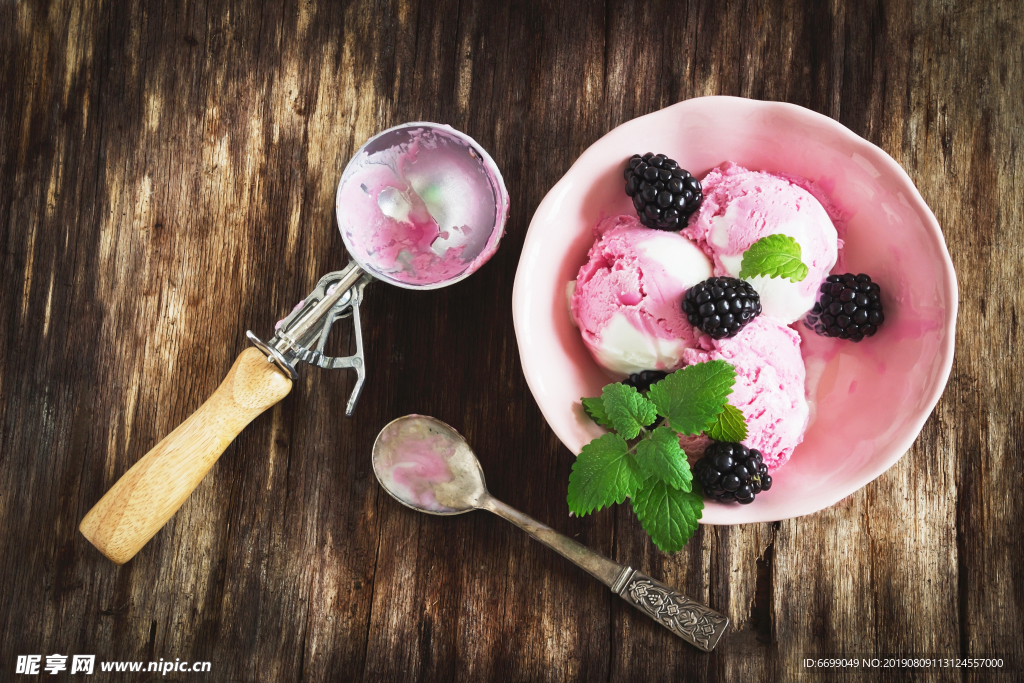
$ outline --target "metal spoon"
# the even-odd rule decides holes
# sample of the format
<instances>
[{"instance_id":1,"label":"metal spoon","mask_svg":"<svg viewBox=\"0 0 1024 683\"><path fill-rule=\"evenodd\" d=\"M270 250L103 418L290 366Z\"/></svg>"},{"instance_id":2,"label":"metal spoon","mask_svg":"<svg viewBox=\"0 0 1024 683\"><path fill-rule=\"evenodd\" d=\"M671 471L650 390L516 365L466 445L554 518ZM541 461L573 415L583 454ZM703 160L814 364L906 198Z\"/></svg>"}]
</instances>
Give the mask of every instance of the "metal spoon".
<instances>
[{"instance_id":1,"label":"metal spoon","mask_svg":"<svg viewBox=\"0 0 1024 683\"><path fill-rule=\"evenodd\" d=\"M379 434L373 446L372 457L374 471L383 488L400 503L415 510L435 515L456 515L476 509L487 510L507 520L588 572L628 602L680 637L705 651L712 651L729 623L728 618L678 593L671 588L634 569L619 564L544 525L491 496L487 490L481 465L465 440L454 428L432 417L410 415L391 421Z\"/></svg>"}]
</instances>

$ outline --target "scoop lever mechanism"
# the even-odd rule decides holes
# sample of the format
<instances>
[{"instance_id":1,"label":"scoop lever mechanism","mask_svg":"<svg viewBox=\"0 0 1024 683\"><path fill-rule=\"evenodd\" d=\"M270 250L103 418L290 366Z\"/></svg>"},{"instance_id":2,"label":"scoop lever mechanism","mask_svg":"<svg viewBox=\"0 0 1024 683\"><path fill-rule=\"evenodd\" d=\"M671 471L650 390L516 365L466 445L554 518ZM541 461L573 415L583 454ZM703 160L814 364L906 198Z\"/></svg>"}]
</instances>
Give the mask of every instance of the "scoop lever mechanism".
<instances>
[{"instance_id":1,"label":"scoop lever mechanism","mask_svg":"<svg viewBox=\"0 0 1024 683\"><path fill-rule=\"evenodd\" d=\"M321 278L314 289L290 314L277 324L275 335L266 343L249 330L246 337L274 364L293 381L298 378L296 363L303 362L326 369L349 368L356 370L357 378L346 406L346 415L351 416L364 384L366 375L359 308L361 304L365 287L374 279L353 261L342 270L329 273ZM324 348L332 326L337 320L351 316L353 320L356 350L352 356L332 357L324 355Z\"/></svg>"}]
</instances>

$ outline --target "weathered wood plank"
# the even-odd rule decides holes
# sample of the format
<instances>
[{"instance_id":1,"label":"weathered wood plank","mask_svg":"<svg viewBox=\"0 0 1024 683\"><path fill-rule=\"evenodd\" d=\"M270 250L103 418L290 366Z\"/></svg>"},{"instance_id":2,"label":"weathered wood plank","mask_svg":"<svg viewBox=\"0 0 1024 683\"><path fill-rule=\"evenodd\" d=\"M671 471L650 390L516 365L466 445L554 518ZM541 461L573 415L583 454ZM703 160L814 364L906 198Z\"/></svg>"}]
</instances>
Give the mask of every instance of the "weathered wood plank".
<instances>
[{"instance_id":1,"label":"weathered wood plank","mask_svg":"<svg viewBox=\"0 0 1024 683\"><path fill-rule=\"evenodd\" d=\"M101 659L210 660L216 680L793 680L803 654L1000 656L1018 669L1024 662L1019 476L1015 456L1022 446L1019 322L1024 197L1019 142L1024 126L1024 57L1015 46L1024 18L1020 3L689 2L528 3L426 2L233 3L0 2L0 223L0 529L0 668L12 670L16 654L95 653ZM948 391L911 452L877 481L829 510L802 519L736 528L702 528L687 549L670 558L654 549L627 507L569 520L563 498L572 457L544 425L522 377L508 303L519 252L534 207L580 153L614 125L683 99L710 93L785 100L828 114L888 151L907 169L942 224L962 286L957 356ZM112 567L76 533L77 522L115 479L211 394L244 344L245 329L263 333L325 274L346 262L333 215L336 183L354 148L381 128L417 118L447 122L477 137L500 164L513 198L507 237L494 260L467 282L429 294L372 285L363 311L370 379L354 420L342 416L352 377L307 369L289 397L246 430L164 531L124 568ZM565 561L485 512L445 520L418 516L384 495L369 470L369 445L384 422L408 412L428 412L457 426L477 449L494 495L580 540L728 613L736 627L710 657L681 645ZM993 672L944 670L928 679L991 680ZM344 352L352 340L342 324L332 345ZM807 679L850 680L850 674L817 673ZM887 671L873 678L904 681L907 672Z\"/></svg>"}]
</instances>

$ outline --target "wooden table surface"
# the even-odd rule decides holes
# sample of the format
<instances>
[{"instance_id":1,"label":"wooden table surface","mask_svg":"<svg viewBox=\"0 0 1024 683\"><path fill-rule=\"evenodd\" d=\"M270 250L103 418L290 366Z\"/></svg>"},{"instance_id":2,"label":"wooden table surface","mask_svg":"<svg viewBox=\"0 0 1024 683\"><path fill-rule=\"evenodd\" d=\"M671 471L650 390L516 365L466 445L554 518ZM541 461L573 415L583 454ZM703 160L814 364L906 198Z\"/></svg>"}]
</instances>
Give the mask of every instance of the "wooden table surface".
<instances>
[{"instance_id":1,"label":"wooden table surface","mask_svg":"<svg viewBox=\"0 0 1024 683\"><path fill-rule=\"evenodd\" d=\"M0 1L0 246L0 680L30 680L13 674L18 654L96 654L97 660L210 661L211 674L168 673L161 681L829 680L907 680L908 669L807 673L799 660L826 655L1003 657L1003 671L948 668L916 676L927 681L1012 680L1024 670L1024 570L1020 322L1024 268L1024 59L1019 44L1024 12L1021 2L525 2L383 0L373 3L14 2ZM908 171L943 228L961 284L956 359L945 394L912 450L886 474L829 510L781 523L703 529L674 557L657 552L627 509L570 520L564 497L573 456L548 429L522 377L510 306L514 274L530 217L544 195L587 146L620 123L687 98L716 94L788 101L829 115L887 151ZM167 527L123 568L106 561L76 530L79 520L122 473L211 394L246 343L247 328L263 334L327 272L347 262L332 210L336 184L351 153L373 133L408 120L445 121L475 137L499 163L511 194L511 216L499 254L468 281L431 293L372 285L363 312L370 378L354 419L343 417L352 374L304 367L291 395L245 430ZM633 565L728 614L735 625L712 655L702 654L634 612L585 574L491 514L432 519L403 508L381 491L369 468L369 446L387 420L412 412L432 414L460 428L479 452L494 495L608 555ZM352 343L344 328L332 343L339 354Z\"/></svg>"}]
</instances>

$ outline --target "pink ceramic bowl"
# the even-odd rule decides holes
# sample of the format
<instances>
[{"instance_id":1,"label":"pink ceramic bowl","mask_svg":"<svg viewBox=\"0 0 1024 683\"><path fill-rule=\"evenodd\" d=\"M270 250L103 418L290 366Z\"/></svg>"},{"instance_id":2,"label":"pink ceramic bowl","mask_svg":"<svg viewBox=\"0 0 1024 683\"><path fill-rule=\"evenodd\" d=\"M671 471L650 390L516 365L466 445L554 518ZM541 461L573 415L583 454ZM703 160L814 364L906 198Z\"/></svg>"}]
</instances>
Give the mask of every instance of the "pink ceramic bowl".
<instances>
[{"instance_id":1,"label":"pink ceramic bowl","mask_svg":"<svg viewBox=\"0 0 1024 683\"><path fill-rule=\"evenodd\" d=\"M624 194L622 170L629 155L651 151L668 155L699 178L727 160L752 169L795 174L817 182L849 217L843 272L866 272L882 286L886 320L877 335L859 344L822 338L796 324L802 335L812 419L803 442L773 477L773 488L746 506L707 503L702 522L720 524L774 521L808 514L832 505L881 475L910 448L944 389L952 365L957 299L956 278L940 227L905 171L886 153L829 118L795 105L725 97L692 99L622 124L592 145L543 199L531 223L517 272L513 298L515 327L526 379L541 411L561 441L574 453L603 432L582 413L580 397L598 395L610 378L591 358L568 314L565 284L574 279L593 241L591 227L604 215L634 212L629 198Z\"/></svg>"}]
</instances>

